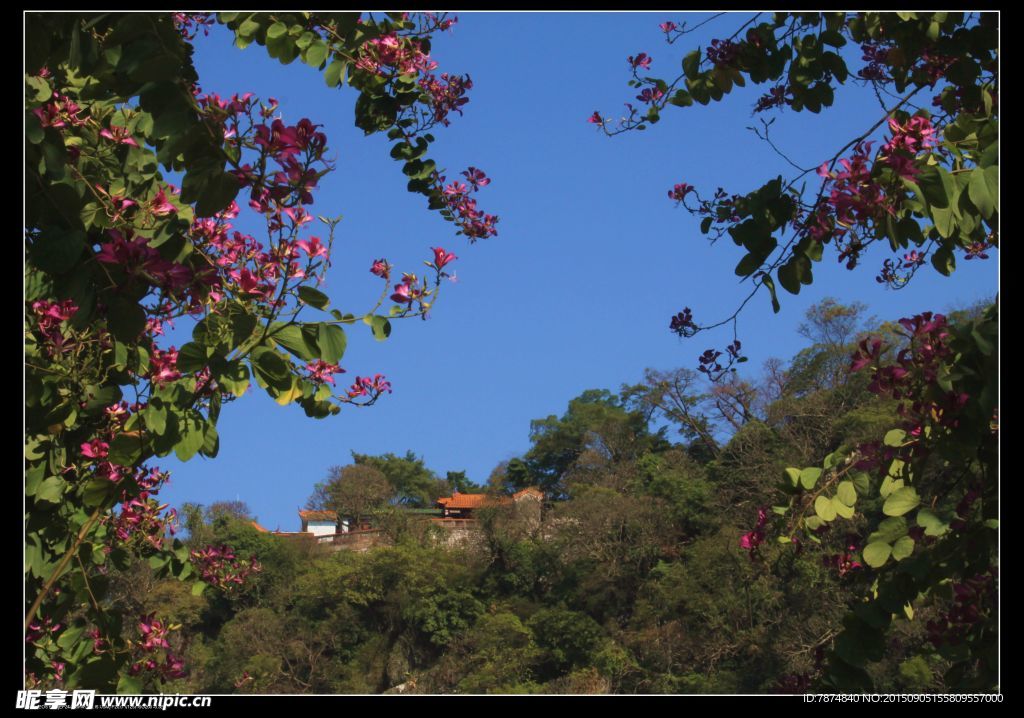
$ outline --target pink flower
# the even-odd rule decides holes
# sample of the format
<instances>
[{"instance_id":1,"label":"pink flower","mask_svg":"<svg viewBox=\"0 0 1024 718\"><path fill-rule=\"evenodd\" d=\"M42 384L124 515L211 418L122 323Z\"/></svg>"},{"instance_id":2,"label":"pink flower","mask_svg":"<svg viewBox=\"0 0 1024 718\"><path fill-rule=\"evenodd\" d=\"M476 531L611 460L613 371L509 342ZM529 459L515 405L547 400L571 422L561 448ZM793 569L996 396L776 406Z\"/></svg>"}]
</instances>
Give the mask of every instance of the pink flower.
<instances>
[{"instance_id":1,"label":"pink flower","mask_svg":"<svg viewBox=\"0 0 1024 718\"><path fill-rule=\"evenodd\" d=\"M161 188L153 199L149 204L150 212L155 216L165 216L178 213L176 207L168 201L164 190Z\"/></svg>"},{"instance_id":2,"label":"pink flower","mask_svg":"<svg viewBox=\"0 0 1024 718\"><path fill-rule=\"evenodd\" d=\"M654 103L665 95L660 89L654 88L646 88L641 91L641 93L635 98L647 104Z\"/></svg>"},{"instance_id":3,"label":"pink flower","mask_svg":"<svg viewBox=\"0 0 1024 718\"><path fill-rule=\"evenodd\" d=\"M349 398L370 395L375 399L385 391L392 394L391 383L385 380L383 374L377 374L371 379L368 377L357 377L350 389L348 393Z\"/></svg>"},{"instance_id":4,"label":"pink flower","mask_svg":"<svg viewBox=\"0 0 1024 718\"><path fill-rule=\"evenodd\" d=\"M100 136L120 144L125 144L134 147L139 147L137 142L128 132L127 127L114 126L109 129L104 129L99 132Z\"/></svg>"},{"instance_id":5,"label":"pink flower","mask_svg":"<svg viewBox=\"0 0 1024 718\"><path fill-rule=\"evenodd\" d=\"M395 285L395 291L390 297L392 301L401 304L411 304L415 301L419 300L423 295L423 290L414 286L417 281L416 275L407 274L403 274L403 281L399 284Z\"/></svg>"},{"instance_id":6,"label":"pink flower","mask_svg":"<svg viewBox=\"0 0 1024 718\"><path fill-rule=\"evenodd\" d=\"M108 456L109 448L109 444L99 439L94 439L93 441L81 444L81 453L88 458L99 459L104 459Z\"/></svg>"},{"instance_id":7,"label":"pink flower","mask_svg":"<svg viewBox=\"0 0 1024 718\"><path fill-rule=\"evenodd\" d=\"M442 248L432 248L434 255L434 266L439 270L449 263L458 257L452 253L447 252Z\"/></svg>"},{"instance_id":8,"label":"pink flower","mask_svg":"<svg viewBox=\"0 0 1024 718\"><path fill-rule=\"evenodd\" d=\"M335 383L333 375L346 372L339 365L328 363L320 359L318 359L306 365L306 369L310 372L309 378L316 383L329 383L333 385Z\"/></svg>"},{"instance_id":9,"label":"pink flower","mask_svg":"<svg viewBox=\"0 0 1024 718\"><path fill-rule=\"evenodd\" d=\"M764 541L764 531L756 530L744 534L740 539L739 544L741 548L751 551L755 550Z\"/></svg>"},{"instance_id":10,"label":"pink flower","mask_svg":"<svg viewBox=\"0 0 1024 718\"><path fill-rule=\"evenodd\" d=\"M370 271L373 274L386 280L389 278L392 267L383 257L382 259L375 260L372 265Z\"/></svg>"},{"instance_id":11,"label":"pink flower","mask_svg":"<svg viewBox=\"0 0 1024 718\"><path fill-rule=\"evenodd\" d=\"M595 111L588 119L588 122L594 124L599 125L599 126L604 124L604 121L599 112Z\"/></svg>"},{"instance_id":12,"label":"pink flower","mask_svg":"<svg viewBox=\"0 0 1024 718\"><path fill-rule=\"evenodd\" d=\"M675 30L677 26L676 26L674 22L668 21L663 23L659 24L659 28L666 34L670 33Z\"/></svg>"},{"instance_id":13,"label":"pink flower","mask_svg":"<svg viewBox=\"0 0 1024 718\"><path fill-rule=\"evenodd\" d=\"M628 63L635 69L640 68L648 70L653 59L645 53L641 52L636 57L630 56L627 59Z\"/></svg>"},{"instance_id":14,"label":"pink flower","mask_svg":"<svg viewBox=\"0 0 1024 718\"><path fill-rule=\"evenodd\" d=\"M329 251L325 245L321 244L321 240L317 237L311 237L310 241L302 240L296 241L296 245L302 249L308 254L311 259L320 256L328 257Z\"/></svg>"},{"instance_id":15,"label":"pink flower","mask_svg":"<svg viewBox=\"0 0 1024 718\"><path fill-rule=\"evenodd\" d=\"M154 349L150 361L150 378L158 385L162 385L180 378L182 374L176 369L176 364L178 356L178 352L174 346L165 351Z\"/></svg>"},{"instance_id":16,"label":"pink flower","mask_svg":"<svg viewBox=\"0 0 1024 718\"><path fill-rule=\"evenodd\" d=\"M674 200L677 202L682 202L688 194L695 191L694 187L685 183L681 183L675 185L668 193L669 198Z\"/></svg>"},{"instance_id":17,"label":"pink flower","mask_svg":"<svg viewBox=\"0 0 1024 718\"><path fill-rule=\"evenodd\" d=\"M395 291L390 297L393 302L400 303L410 304L414 301L411 295L412 290L410 285L405 283L395 285Z\"/></svg>"},{"instance_id":18,"label":"pink flower","mask_svg":"<svg viewBox=\"0 0 1024 718\"><path fill-rule=\"evenodd\" d=\"M490 184L491 180L487 178L484 172L474 167L470 167L462 173L475 190Z\"/></svg>"}]
</instances>

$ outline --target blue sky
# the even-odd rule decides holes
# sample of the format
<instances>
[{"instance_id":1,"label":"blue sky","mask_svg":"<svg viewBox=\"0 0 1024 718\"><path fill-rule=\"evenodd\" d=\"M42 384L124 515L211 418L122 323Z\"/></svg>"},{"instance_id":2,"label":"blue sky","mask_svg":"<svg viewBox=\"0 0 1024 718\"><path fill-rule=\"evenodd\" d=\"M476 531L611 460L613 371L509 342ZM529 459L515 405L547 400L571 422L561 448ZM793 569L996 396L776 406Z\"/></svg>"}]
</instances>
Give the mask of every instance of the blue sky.
<instances>
[{"instance_id":1,"label":"blue sky","mask_svg":"<svg viewBox=\"0 0 1024 718\"><path fill-rule=\"evenodd\" d=\"M595 110L616 118L633 98L626 57L643 51L654 57L650 75L673 78L685 51L731 33L747 16L728 14L669 47L657 25L666 20L695 24L705 16L659 13L462 13L452 33L436 37L432 54L442 71L471 74L474 85L464 114L438 133L431 155L452 176L470 165L483 169L494 181L478 195L481 209L501 216L499 236L471 246L417 196L411 195L384 136L365 137L353 124L354 91L327 88L318 72L298 62L284 67L255 45L240 52L222 27L196 39L195 60L204 92L248 92L277 99L288 124L305 117L323 125L338 168L322 182L313 213L342 216L325 290L335 308L360 315L373 305L380 282L368 272L372 260L384 256L399 270L417 271L436 245L455 252L458 283L447 285L429 320L396 321L390 340L376 343L365 326L352 326L340 382L358 375L385 373L395 388L376 405L319 421L307 418L298 406L279 407L258 390L225 407L220 420L221 450L217 460L159 461L174 477L161 495L173 504L242 499L266 526L296 530L296 512L331 465L349 463L351 450L373 454L413 450L436 471L463 470L482 483L497 463L526 451L530 419L563 413L569 400L589 388L614 388L640 379L644 368L694 367L701 350L730 342L729 331L682 341L667 330L670 317L687 305L701 324L730 315L747 291L732 272L743 251L727 239L711 247L698 230L698 220L674 206L665 193L676 183L688 182L710 195L718 185L740 194L792 169L746 128L759 122L750 112L764 86L735 91L721 104L666 110L659 125L608 140L586 121ZM780 291L783 312L773 316L767 296L754 298L740 318L740 336L753 371L768 357L788 358L803 346L795 330L808 306L826 296L865 303L878 318L897 318L927 310L944 311L995 295L997 260L962 262L951 279L925 267L904 291L887 290L873 280L886 254L870 252L861 268L849 273L828 253L815 270L815 283L795 298ZM771 136L800 166L815 166L882 116L872 92L851 84L837 92L837 105L820 115L777 113Z\"/></svg>"}]
</instances>

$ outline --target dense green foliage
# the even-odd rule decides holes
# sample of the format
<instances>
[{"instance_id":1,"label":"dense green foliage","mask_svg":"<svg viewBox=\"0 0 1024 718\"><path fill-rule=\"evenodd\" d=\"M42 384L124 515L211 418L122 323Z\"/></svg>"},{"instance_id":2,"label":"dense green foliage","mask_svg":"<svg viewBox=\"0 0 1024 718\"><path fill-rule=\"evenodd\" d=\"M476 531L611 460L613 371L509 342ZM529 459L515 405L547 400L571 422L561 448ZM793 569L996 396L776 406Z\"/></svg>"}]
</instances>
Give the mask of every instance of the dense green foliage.
<instances>
[{"instance_id":1,"label":"dense green foliage","mask_svg":"<svg viewBox=\"0 0 1024 718\"><path fill-rule=\"evenodd\" d=\"M558 466L540 528L525 528L493 508L483 513L475 539L451 546L426 529L363 552L317 548L310 543L256 533L239 506L214 505L190 529L197 540L231 543L256 552L264 568L255 583L227 598L210 594L199 600L180 592L171 619L183 625L178 637L193 672L167 689L218 692L380 692L392 689L427 693L610 692L790 692L803 690L821 670L863 569L846 570L822 558L821 552L766 545L753 558L738 540L786 467L857 441L896 420L896 403L876 396L858 374L835 379L828 356L849 353L864 334L860 309L827 301L812 309L808 320L821 319L825 333L849 325L833 343L815 342L786 364L774 361L763 374L741 382L751 410L740 419L710 392L716 387L693 382L689 418L649 410L641 400L665 388L651 381L625 386L619 394L591 390L571 402L564 415L533 422L531 449L515 463L524 482L547 480ZM934 594L914 602L913 620L902 613L892 624L888 650L870 670L877 690L926 692L953 689L943 676L954 660L931 645L926 624L942 613L945 600ZM716 454L710 458L698 437L675 443L667 439L695 419L725 428L715 432ZM156 592L128 572L113 579L145 609L177 589ZM867 524L861 519L820 535L825 545L841 545ZM495 491L516 489L504 467L493 476ZM366 456L338 471L366 466ZM956 319L970 322L975 311Z\"/></svg>"},{"instance_id":2,"label":"dense green foliage","mask_svg":"<svg viewBox=\"0 0 1024 718\"><path fill-rule=\"evenodd\" d=\"M26 685L128 692L153 690L184 675L186 668L169 641L176 628L160 605L137 613L111 593L111 573L141 566L193 584L192 593L261 590L258 540L216 534L226 544L187 546L172 538L177 516L155 497L168 476L150 462L173 453L180 460L218 455L220 411L255 384L281 405L298 404L309 417L326 418L345 407L370 405L392 389L383 375L358 377L346 391L334 385L353 325L382 342L390 336L392 319L426 315L435 305L453 253L435 246L426 278L409 273L393 286L390 262L365 260L384 287L368 311L356 314L335 309L322 289L338 220L321 216L318 231L308 208L321 178L333 169L325 135L308 117L288 125L272 99L204 94L192 60L192 37L216 20L230 27L240 48L255 42L284 64L297 60L323 73L328 88L358 92L354 121L367 134L386 131L412 191L471 241L495 235L498 218L481 212L469 194L490 182L476 167L464 172L471 186L448 192L427 153L432 130L467 101L468 77L431 74L430 35L452 24L442 16L398 13L363 17L358 13L226 13L219 15L176 13L30 13L26 16L25 135L25 582ZM265 241L233 229L232 219L250 208L266 226ZM192 328L191 341L169 347L163 326L177 320Z\"/></svg>"},{"instance_id":3,"label":"dense green foliage","mask_svg":"<svg viewBox=\"0 0 1024 718\"><path fill-rule=\"evenodd\" d=\"M758 293L767 294L775 313L781 309L776 283L792 295L813 282L813 265L831 256L853 271L871 251L890 250L875 280L891 289L900 290L928 263L943 276L953 276L958 258L984 261L999 245L999 14L992 12L781 12L751 14L730 35L683 55L681 74L669 81L646 75L653 61L645 52L627 58L646 113L635 109L615 128L596 111L590 121L611 135L657 123L661 110L722 101L736 87L772 83L753 111L823 112L848 81L870 86L881 108L876 122L855 137L838 137L834 154L819 158L816 183L768 137L769 121L757 135L800 173L769 179L752 191L733 195L721 187L711 196L684 182L675 185L668 196L700 219L700 231L714 240L727 236L744 252L734 270L753 287L733 314L719 323L698 323L688 306L671 319L670 329L685 338L730 323L734 340L722 351L707 349L699 358L699 370L732 396L731 419L748 409L730 376L743 361L737 325L744 305ZM951 665L943 679L954 691L995 690L998 682L998 579L999 503L998 308L995 303L957 327L935 311L904 317L885 335L861 339L848 370L865 373L870 393L896 401L896 417L867 435L832 446L815 445L813 432L803 445L812 452L785 470L778 493L758 510L756 524L739 539L755 560L776 555L764 543L774 540L795 554L810 549L844 574L854 573L842 630L831 643L820 684L841 691L869 690L878 684L877 667L889 654L898 615L912 616L919 601L945 602L945 609L927 624L930 642ZM802 357L802 367L826 369L819 381L835 383L843 373L839 357ZM809 329L832 313L836 331L821 334L828 345L847 332L841 316L826 306L809 319ZM687 34L687 25L661 24L669 45ZM705 424L691 420L686 429L698 432L711 452ZM918 660L900 675L920 675ZM688 414L688 403L675 401L671 409ZM841 530L850 532L845 540L829 539ZM841 50L852 41L860 51Z\"/></svg>"},{"instance_id":4,"label":"dense green foliage","mask_svg":"<svg viewBox=\"0 0 1024 718\"><path fill-rule=\"evenodd\" d=\"M167 476L150 462L161 456L217 456L219 413L253 385L319 419L391 392L384 376L359 377L347 391L333 387L353 324L385 341L395 318L425 315L435 306L451 253L434 247L429 279L407 274L392 290L391 264L380 258L370 268L385 284L375 304L360 315L340 311L321 290L337 220L322 218L324 240L310 234L312 192L330 166L326 138L308 118L289 126L256 97L203 95L188 41L209 15L30 14L26 21L25 532L27 683L31 686L136 691L361 692L793 692L807 690L998 691L998 310L995 304L949 317L928 312L864 328L859 307L826 300L812 309L802 330L810 345L787 364L769 363L762 376L740 376L740 342L702 354L697 370L649 371L638 385L581 394L563 413L532 422L530 451L494 469L487 489L497 496L538 485L547 499L540 526L522 522L499 501L479 512L478 531L456 542L416 513L451 491L474 489L464 473L439 477L413 454L359 455L314 487L309 507L388 518L384 544L366 552L338 551L261 532L240 503L183 507L189 538L171 538L177 517L155 497ZM926 264L951 277L958 259L985 259L999 244L998 16L993 13L757 13L726 39L684 55L674 81L649 77L647 53L628 58L645 112L633 111L616 130L596 112L590 121L612 134L653 125L665 110L722 101L737 85L774 83L755 109L822 112L847 80L873 84L881 106L877 122L812 169L738 195L677 184L668 196L700 218L700 232L743 248L735 271L780 312L778 285L794 295L813 282L813 265L832 255L851 269L888 247L877 281L899 290ZM450 23L436 16L232 12L219 15L241 48L254 43L284 64L298 60L322 72L328 87L358 91L354 123L367 133L385 132L413 191L471 241L495 235L497 218L478 210L472 194L490 181L474 167L448 187L427 155L433 127L464 105L469 76L433 75L429 36ZM268 244L231 230L241 190L267 227ZM698 324L687 307L670 326L684 338L738 319L738 312L716 324ZM194 319L192 339L178 349L162 339L164 322ZM842 46L860 44L863 66L854 67ZM671 44L686 28L663 24ZM180 190L163 173L181 174Z\"/></svg>"}]
</instances>

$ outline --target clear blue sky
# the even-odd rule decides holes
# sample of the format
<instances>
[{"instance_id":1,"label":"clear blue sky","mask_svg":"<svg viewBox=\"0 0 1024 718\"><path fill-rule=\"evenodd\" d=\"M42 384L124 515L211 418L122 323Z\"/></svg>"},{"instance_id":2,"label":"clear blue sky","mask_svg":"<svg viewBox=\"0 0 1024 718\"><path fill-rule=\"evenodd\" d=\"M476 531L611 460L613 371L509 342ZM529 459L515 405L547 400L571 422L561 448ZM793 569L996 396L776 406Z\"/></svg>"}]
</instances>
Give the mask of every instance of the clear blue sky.
<instances>
[{"instance_id":1,"label":"clear blue sky","mask_svg":"<svg viewBox=\"0 0 1024 718\"><path fill-rule=\"evenodd\" d=\"M642 51L654 57L650 75L672 78L685 51L731 33L746 16L726 15L669 48L657 24L666 20L697 22L703 17L654 13L462 13L452 35L438 35L432 52L442 71L471 74L474 84L465 113L439 132L431 156L452 175L471 165L481 168L494 180L479 196L481 209L501 216L499 237L470 246L419 197L407 193L400 163L390 160L385 136L364 137L353 125L353 91L326 88L318 72L298 62L283 67L257 45L240 52L220 26L196 41L196 62L205 92L250 92L279 99L281 116L291 124L306 116L323 126L337 160L337 171L322 182L314 213L343 216L326 287L334 308L359 314L372 307L380 282L368 272L372 260L384 255L400 270L418 271L434 245L456 252L458 284L447 284L431 319L396 322L390 340L377 344L363 325L352 327L341 380L380 372L392 381L395 391L367 410L348 410L322 421L308 419L297 406L279 407L257 389L225 408L220 420L221 451L217 460L159 460L174 478L162 495L173 504L242 499L269 528L298 529L297 511L330 466L350 462L350 453L417 452L436 471L467 470L472 481L483 482L497 463L526 451L530 419L563 413L569 400L589 388L610 388L639 380L645 368L695 367L700 350L730 342L729 331L682 341L668 331L669 317L687 305L700 323L728 315L746 292L732 272L743 251L727 239L712 248L698 230L698 222L665 196L674 183L687 182L710 194L719 185L733 192L748 192L773 176L794 171L745 128L758 122L750 112L764 85L735 92L719 105L667 110L658 126L608 140L585 121L595 109L616 117L633 97L626 58ZM926 310L944 311L995 295L997 260L963 262L950 280L925 267L908 288L894 293L873 281L886 253L870 252L861 268L849 273L828 253L815 270L815 283L796 298L779 291L784 310L773 316L767 297L756 297L741 317L740 332L752 372L768 357L788 358L803 346L795 330L808 306L826 296L865 303L878 318L897 318ZM837 105L821 115L779 113L771 135L801 166L815 166L880 118L880 107L871 92L851 84L837 93Z\"/></svg>"}]
</instances>

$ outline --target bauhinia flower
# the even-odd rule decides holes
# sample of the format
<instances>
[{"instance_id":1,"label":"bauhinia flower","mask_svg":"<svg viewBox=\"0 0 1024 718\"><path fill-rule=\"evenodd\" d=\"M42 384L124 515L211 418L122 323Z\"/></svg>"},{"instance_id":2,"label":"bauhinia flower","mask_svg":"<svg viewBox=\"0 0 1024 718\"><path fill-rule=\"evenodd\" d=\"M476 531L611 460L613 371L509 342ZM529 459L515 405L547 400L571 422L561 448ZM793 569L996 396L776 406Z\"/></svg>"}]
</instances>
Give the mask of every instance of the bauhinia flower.
<instances>
[{"instance_id":1,"label":"bauhinia flower","mask_svg":"<svg viewBox=\"0 0 1024 718\"><path fill-rule=\"evenodd\" d=\"M439 270L458 257L452 253L447 252L442 248L431 248L434 253L434 261L433 265Z\"/></svg>"},{"instance_id":2,"label":"bauhinia flower","mask_svg":"<svg viewBox=\"0 0 1024 718\"><path fill-rule=\"evenodd\" d=\"M308 240L300 240L296 242L296 245L308 254L310 258L322 256L326 257L330 254L328 248L322 244L320 239L314 236Z\"/></svg>"},{"instance_id":3,"label":"bauhinia flower","mask_svg":"<svg viewBox=\"0 0 1024 718\"><path fill-rule=\"evenodd\" d=\"M320 359L318 359L306 365L306 369L310 372L309 378L314 382L335 384L334 374L346 372L339 365L328 363Z\"/></svg>"}]
</instances>

